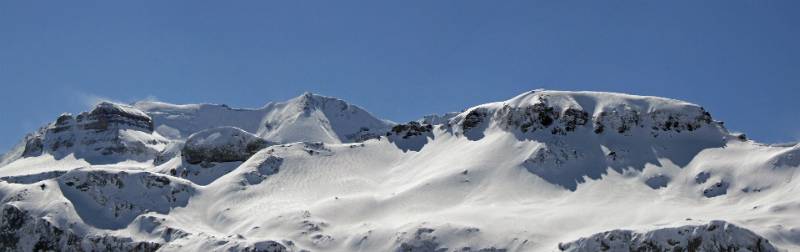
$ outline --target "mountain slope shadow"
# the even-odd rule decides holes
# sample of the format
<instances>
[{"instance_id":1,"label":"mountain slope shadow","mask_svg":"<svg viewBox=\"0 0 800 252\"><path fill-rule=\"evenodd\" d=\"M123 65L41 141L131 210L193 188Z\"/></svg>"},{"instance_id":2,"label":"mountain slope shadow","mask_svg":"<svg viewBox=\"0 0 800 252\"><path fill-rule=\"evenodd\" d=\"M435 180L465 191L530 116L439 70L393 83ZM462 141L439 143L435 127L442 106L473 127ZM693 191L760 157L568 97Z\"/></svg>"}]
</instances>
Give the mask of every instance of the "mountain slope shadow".
<instances>
[{"instance_id":1,"label":"mountain slope shadow","mask_svg":"<svg viewBox=\"0 0 800 252\"><path fill-rule=\"evenodd\" d=\"M648 164L663 167L662 161L666 160L679 167L684 167L690 163L696 155L706 149L725 147L725 143L721 138L697 137L676 135L669 137L647 139L643 141L637 138L627 138L596 136L585 133L584 136L553 138L544 137L533 140L543 143L531 152L530 156L523 162L522 166L532 173L551 183L559 185L574 191L580 183L586 182L586 178L591 179L600 179L610 169L620 173L630 170L642 171Z\"/></svg>"},{"instance_id":2,"label":"mountain slope shadow","mask_svg":"<svg viewBox=\"0 0 800 252\"><path fill-rule=\"evenodd\" d=\"M620 94L600 94L588 92L564 93L553 91L532 91L502 103L492 103L475 107L452 118L447 125L447 132L460 134L472 141L480 140L489 132L511 133L518 141L534 141L542 144L532 150L529 157L522 165L529 171L552 183L574 191L579 183L585 182L585 178L598 179L610 168L620 173L627 169L642 171L647 164L662 166L661 160L666 159L680 167L686 166L703 149L725 147L727 132L721 123L713 121L709 113L699 106L681 101L652 97L633 96Z\"/></svg>"}]
</instances>

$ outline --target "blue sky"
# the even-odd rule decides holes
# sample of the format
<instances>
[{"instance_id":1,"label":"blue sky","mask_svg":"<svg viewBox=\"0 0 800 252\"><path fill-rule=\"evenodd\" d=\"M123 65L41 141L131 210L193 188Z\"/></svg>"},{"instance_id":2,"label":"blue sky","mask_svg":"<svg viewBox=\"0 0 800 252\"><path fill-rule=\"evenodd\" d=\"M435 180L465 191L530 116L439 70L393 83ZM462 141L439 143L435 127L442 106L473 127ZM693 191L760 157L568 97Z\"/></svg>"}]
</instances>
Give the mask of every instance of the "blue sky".
<instances>
[{"instance_id":1,"label":"blue sky","mask_svg":"<svg viewBox=\"0 0 800 252\"><path fill-rule=\"evenodd\" d=\"M202 1L0 1L0 104L3 113L0 128L0 150L7 150L25 134L54 119L61 112L78 112L88 109L88 103L101 97L126 102L150 98L176 103L223 103L240 107L259 107L269 101L284 100L307 91L342 98L367 109L377 116L403 122L426 114L460 110L481 103L507 99L526 90L539 89L612 91L677 98L701 104L732 130L742 131L762 142L796 141L800 135L800 1L637 1Z\"/></svg>"}]
</instances>

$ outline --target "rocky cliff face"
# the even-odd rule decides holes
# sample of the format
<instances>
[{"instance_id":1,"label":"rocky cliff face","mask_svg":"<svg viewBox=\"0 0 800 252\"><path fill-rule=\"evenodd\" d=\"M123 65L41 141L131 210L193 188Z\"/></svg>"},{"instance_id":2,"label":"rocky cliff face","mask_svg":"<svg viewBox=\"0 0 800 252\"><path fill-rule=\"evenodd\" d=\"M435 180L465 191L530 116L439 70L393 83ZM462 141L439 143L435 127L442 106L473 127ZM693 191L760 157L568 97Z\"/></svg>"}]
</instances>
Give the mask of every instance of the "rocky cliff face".
<instances>
[{"instance_id":1,"label":"rocky cliff face","mask_svg":"<svg viewBox=\"0 0 800 252\"><path fill-rule=\"evenodd\" d=\"M270 145L267 141L236 127L220 127L202 131L191 135L187 140L183 148L182 153L184 158L188 163L193 164L216 162L222 162L245 161L258 151Z\"/></svg>"},{"instance_id":2,"label":"rocky cliff face","mask_svg":"<svg viewBox=\"0 0 800 252\"><path fill-rule=\"evenodd\" d=\"M30 157L37 156L47 153L59 158L71 154L92 161L102 162L107 158L115 161L120 158L145 160L152 158L167 143L166 139L153 134L153 120L146 114L133 108L123 105L104 102L97 105L89 112L84 112L74 117L70 114L62 114L52 123L25 137L25 146L21 157Z\"/></svg>"},{"instance_id":3,"label":"rocky cliff face","mask_svg":"<svg viewBox=\"0 0 800 252\"><path fill-rule=\"evenodd\" d=\"M410 151L408 150L418 151L429 142L430 139L434 138L433 132L433 125L422 122L413 121L408 123L395 125L385 134L389 141L393 142L396 146L404 151Z\"/></svg>"},{"instance_id":4,"label":"rocky cliff face","mask_svg":"<svg viewBox=\"0 0 800 252\"><path fill-rule=\"evenodd\" d=\"M164 229L166 241L134 239L130 237L120 236L111 233L91 234L57 224L45 217L38 217L30 212L11 203L5 203L0 208L0 246L5 251L68 251L72 252L107 251L121 252L126 251L149 252L158 251L181 251L185 250L181 244L181 240L196 234L190 234L168 227ZM202 238L203 242L209 243L224 244L225 250L232 251L271 252L277 252L294 251L280 243L273 241L246 242L216 238L212 236Z\"/></svg>"},{"instance_id":5,"label":"rocky cliff face","mask_svg":"<svg viewBox=\"0 0 800 252\"><path fill-rule=\"evenodd\" d=\"M644 232L639 232L628 230L619 230L607 231L574 241L560 244L558 248L562 251L576 252L603 251L735 251L768 252L778 251L768 240L748 230L723 221L713 221L703 225L690 225L679 227L665 228Z\"/></svg>"},{"instance_id":6,"label":"rocky cliff face","mask_svg":"<svg viewBox=\"0 0 800 252\"><path fill-rule=\"evenodd\" d=\"M0 247L7 251L132 251L146 252L159 250L160 244L146 241L136 241L128 237L120 237L112 235L87 235L59 227L45 218L33 216L28 212L10 203L2 204L0 219Z\"/></svg>"},{"instance_id":7,"label":"rocky cliff face","mask_svg":"<svg viewBox=\"0 0 800 252\"><path fill-rule=\"evenodd\" d=\"M67 173L57 178L59 186L67 199L73 202L79 202L83 204L75 210L87 222L97 227L118 229L126 226L135 218L145 212L155 212L165 214L175 207L185 206L195 191L194 187L187 182L175 180L168 176L145 172L108 171L102 170L85 170L79 169Z\"/></svg>"},{"instance_id":8,"label":"rocky cliff face","mask_svg":"<svg viewBox=\"0 0 800 252\"><path fill-rule=\"evenodd\" d=\"M86 130L106 131L110 128L125 129L132 129L142 131L149 133L153 132L153 122L150 116L132 107L108 102L100 102L90 113L82 113L75 118L78 126ZM63 123L72 119L68 117L58 119L56 125L63 125Z\"/></svg>"},{"instance_id":9,"label":"rocky cliff face","mask_svg":"<svg viewBox=\"0 0 800 252\"><path fill-rule=\"evenodd\" d=\"M564 135L577 130L591 130L596 134L615 134L630 135L632 131L646 132L653 136L668 132L676 133L694 131L705 127L714 128L721 128L721 124L714 122L710 114L699 106L679 101L660 98L635 96L609 93L597 94L575 92L566 94L555 91L532 91L502 103L494 103L475 107L451 119L449 123L458 127L461 132L468 134L481 126L493 125L508 131L530 134L543 132L558 135Z\"/></svg>"}]
</instances>

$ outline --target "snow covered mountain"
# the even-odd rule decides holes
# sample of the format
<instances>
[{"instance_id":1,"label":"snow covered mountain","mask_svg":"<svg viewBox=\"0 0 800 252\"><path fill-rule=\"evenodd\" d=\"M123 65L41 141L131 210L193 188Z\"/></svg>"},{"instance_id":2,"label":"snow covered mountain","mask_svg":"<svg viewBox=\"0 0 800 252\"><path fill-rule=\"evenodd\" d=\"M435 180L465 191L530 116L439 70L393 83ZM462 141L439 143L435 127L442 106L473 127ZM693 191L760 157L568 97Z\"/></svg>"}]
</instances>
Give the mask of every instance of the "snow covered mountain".
<instances>
[{"instance_id":1,"label":"snow covered mountain","mask_svg":"<svg viewBox=\"0 0 800 252\"><path fill-rule=\"evenodd\" d=\"M237 127L271 141L278 142L297 142L304 141L311 142L342 143L358 141L365 137L370 137L370 133L384 131L394 124L389 121L378 119L363 109L338 99L307 93L285 102L270 103L259 109L234 109L224 105L197 104L187 105L175 105L158 102L144 101L136 103L134 107L154 117L156 131L162 135L177 138L187 137L191 134L206 129L222 126L230 126Z\"/></svg>"},{"instance_id":2,"label":"snow covered mountain","mask_svg":"<svg viewBox=\"0 0 800 252\"><path fill-rule=\"evenodd\" d=\"M400 124L380 119L342 100L307 93L285 102L270 103L259 109L236 109L223 105L198 104L182 105L145 101L130 105L103 103L77 116L65 115L23 138L20 144L0 158L0 247L24 251L43 249L78 251L106 250L141 251L611 251L800 251L800 183L794 181L800 162L800 145L764 145L729 132L701 106L677 100L613 93L534 90L505 101L479 105L466 110Z\"/></svg>"}]
</instances>

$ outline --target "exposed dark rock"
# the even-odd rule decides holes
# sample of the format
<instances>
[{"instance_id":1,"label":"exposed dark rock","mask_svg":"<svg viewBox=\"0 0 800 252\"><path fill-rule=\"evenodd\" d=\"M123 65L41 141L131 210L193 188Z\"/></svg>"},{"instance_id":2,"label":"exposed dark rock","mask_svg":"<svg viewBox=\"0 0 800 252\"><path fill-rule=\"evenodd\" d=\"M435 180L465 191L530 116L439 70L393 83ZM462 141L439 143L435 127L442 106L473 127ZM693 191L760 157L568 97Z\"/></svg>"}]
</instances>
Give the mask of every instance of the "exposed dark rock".
<instances>
[{"instance_id":1,"label":"exposed dark rock","mask_svg":"<svg viewBox=\"0 0 800 252\"><path fill-rule=\"evenodd\" d=\"M139 158L118 158L142 160L148 159L157 153L156 145L165 144L166 140L154 136L142 141L140 137L128 138L123 136L125 130L139 131L147 135L153 132L153 120L143 112L124 105L103 102L99 104L90 112L84 112L75 117L69 114L62 114L55 121L33 133L26 136L22 157L32 157L48 153L53 155L58 159L70 154L75 154L75 157L85 159L91 163L114 162L103 156L114 156L118 154L128 154L140 156Z\"/></svg>"},{"instance_id":2,"label":"exposed dark rock","mask_svg":"<svg viewBox=\"0 0 800 252\"><path fill-rule=\"evenodd\" d=\"M398 238L400 244L394 251L411 252L433 252L456 251L471 252L469 251L486 252L504 252L508 249L492 247L477 248L469 247L463 247L452 250L441 243L435 233L437 231L431 228L420 227L413 232L401 232ZM480 232L480 229L476 228L465 228L465 229L453 232L463 232L467 233L462 235L471 235Z\"/></svg>"},{"instance_id":3,"label":"exposed dark rock","mask_svg":"<svg viewBox=\"0 0 800 252\"><path fill-rule=\"evenodd\" d=\"M564 126L564 129L568 132L574 131L578 126L582 126L586 125L589 119L588 113L582 110L572 108L568 108L568 109L564 111L562 118L561 116L561 121Z\"/></svg>"},{"instance_id":4,"label":"exposed dark rock","mask_svg":"<svg viewBox=\"0 0 800 252\"><path fill-rule=\"evenodd\" d=\"M240 250L243 252L282 252L289 251L285 246L277 242L273 241L260 241L262 242L257 242L249 246L245 247Z\"/></svg>"},{"instance_id":5,"label":"exposed dark rock","mask_svg":"<svg viewBox=\"0 0 800 252\"><path fill-rule=\"evenodd\" d=\"M518 130L523 133L536 132L545 129L552 134L564 135L577 130L591 122L593 126L592 130L597 134L601 134L612 131L619 134L629 135L633 129L649 127L653 136L657 136L662 132L671 132L694 131L714 123L709 113L702 108L683 104L686 109L675 109L671 107L661 108L644 108L631 104L606 104L594 116L590 116L590 112L582 109L579 104L572 104L560 102L550 102L551 97L545 93L523 102L515 101L495 110L493 107L478 107L471 110L460 122L465 132L485 122L485 118L490 118L506 130Z\"/></svg>"},{"instance_id":6,"label":"exposed dark rock","mask_svg":"<svg viewBox=\"0 0 800 252\"><path fill-rule=\"evenodd\" d=\"M685 114L661 111L655 111L650 114L654 123L653 128L654 130L682 132L683 131L693 131L698 129L713 122L711 115L702 108L700 108L700 114L694 117Z\"/></svg>"},{"instance_id":7,"label":"exposed dark rock","mask_svg":"<svg viewBox=\"0 0 800 252\"><path fill-rule=\"evenodd\" d=\"M433 129L433 125L421 123L414 121L404 124L398 124L391 128L389 132L386 133L386 136L390 142L394 143L397 147L404 151L410 151L408 150L419 151L429 142L429 139L434 139Z\"/></svg>"},{"instance_id":8,"label":"exposed dark rock","mask_svg":"<svg viewBox=\"0 0 800 252\"><path fill-rule=\"evenodd\" d=\"M0 246L5 251L139 251L146 252L159 250L161 244L147 241L135 241L130 238L119 237L108 234L101 235L95 234L89 235L76 233L71 230L60 227L43 218L34 217L18 207L10 204L3 204L0 219Z\"/></svg>"},{"instance_id":9,"label":"exposed dark rock","mask_svg":"<svg viewBox=\"0 0 800 252\"><path fill-rule=\"evenodd\" d=\"M593 118L594 124L594 132L598 134L603 133L607 127L617 133L623 134L640 125L641 121L639 112L628 106L624 106L619 109L614 109L607 111L601 111L598 115Z\"/></svg>"},{"instance_id":10,"label":"exposed dark rock","mask_svg":"<svg viewBox=\"0 0 800 252\"><path fill-rule=\"evenodd\" d=\"M266 178L279 172L280 171L280 167L283 163L283 159L279 157L270 155L263 161L258 165L255 170L248 172L244 174L244 179L242 183L250 184L251 185L258 184L265 180Z\"/></svg>"},{"instance_id":11,"label":"exposed dark rock","mask_svg":"<svg viewBox=\"0 0 800 252\"><path fill-rule=\"evenodd\" d=\"M147 114L131 107L107 102L100 102L91 112L80 114L77 121L83 129L92 129L100 131L108 129L112 125L127 127L133 128L148 132L148 133L153 131L153 121Z\"/></svg>"},{"instance_id":12,"label":"exposed dark rock","mask_svg":"<svg viewBox=\"0 0 800 252\"><path fill-rule=\"evenodd\" d=\"M768 252L779 251L769 241L749 230L721 221L712 221L708 224L702 225L692 225L658 229L644 233L639 233L629 230L615 230L599 233L570 242L558 244L558 249L562 251L578 252L601 251L753 251Z\"/></svg>"},{"instance_id":13,"label":"exposed dark rock","mask_svg":"<svg viewBox=\"0 0 800 252\"><path fill-rule=\"evenodd\" d=\"M746 187L741 189L742 192L747 193L757 193L766 190L770 188L769 186L765 187Z\"/></svg>"},{"instance_id":14,"label":"exposed dark rock","mask_svg":"<svg viewBox=\"0 0 800 252\"><path fill-rule=\"evenodd\" d=\"M561 114L553 107L548 106L542 97L539 102L529 106L521 107L514 107L506 105L498 112L500 117L505 119L505 123L510 127L517 128L523 132L533 132L537 130L546 128L550 126L560 118ZM562 122L572 124L571 127L573 131L578 123L586 124L584 115L576 110L571 110L571 118L564 119ZM580 122L582 118L584 122Z\"/></svg>"},{"instance_id":15,"label":"exposed dark rock","mask_svg":"<svg viewBox=\"0 0 800 252\"><path fill-rule=\"evenodd\" d=\"M10 176L0 178L0 180L7 181L11 183L26 184L31 184L36 183L41 181L58 177L66 173L65 171L49 171L45 172L33 174Z\"/></svg>"},{"instance_id":16,"label":"exposed dark rock","mask_svg":"<svg viewBox=\"0 0 800 252\"><path fill-rule=\"evenodd\" d=\"M422 124L418 122L413 121L406 124L398 124L391 128L390 132L387 133L387 135L392 135L392 134L400 136L404 139L415 136L418 136L432 131L432 125L428 124Z\"/></svg>"},{"instance_id":17,"label":"exposed dark rock","mask_svg":"<svg viewBox=\"0 0 800 252\"><path fill-rule=\"evenodd\" d=\"M83 170L79 169L68 172L57 179L66 198L72 202L81 202L81 204L75 204L76 211L83 221L98 228L109 229L123 228L142 213L153 211L158 213L167 214L172 208L186 205L190 197L194 194L195 190L189 183L180 181L172 181L169 176L146 172L134 172L122 171L116 172L104 170ZM133 194L128 192L138 192Z\"/></svg>"},{"instance_id":18,"label":"exposed dark rock","mask_svg":"<svg viewBox=\"0 0 800 252\"><path fill-rule=\"evenodd\" d=\"M36 134L30 134L25 137L25 146L21 157L29 157L38 156L42 154L44 149L43 140L43 136Z\"/></svg>"},{"instance_id":19,"label":"exposed dark rock","mask_svg":"<svg viewBox=\"0 0 800 252\"><path fill-rule=\"evenodd\" d=\"M190 136L187 140L182 150L182 154L185 160L191 164L198 164L202 162L222 162L245 161L251 156L260 150L270 145L270 143L256 136L238 128L232 127L221 127L201 131Z\"/></svg>"},{"instance_id":20,"label":"exposed dark rock","mask_svg":"<svg viewBox=\"0 0 800 252\"><path fill-rule=\"evenodd\" d=\"M74 119L71 114L65 113L58 117L56 121L49 130L50 131L54 133L56 133L64 131L71 129L74 124Z\"/></svg>"},{"instance_id":21,"label":"exposed dark rock","mask_svg":"<svg viewBox=\"0 0 800 252\"><path fill-rule=\"evenodd\" d=\"M729 183L725 181L720 181L712 185L703 190L703 194L704 196L710 198L725 195L729 186Z\"/></svg>"},{"instance_id":22,"label":"exposed dark rock","mask_svg":"<svg viewBox=\"0 0 800 252\"><path fill-rule=\"evenodd\" d=\"M383 133L381 132L383 131L378 131L372 130L366 127L361 127L358 132L346 136L347 139L350 139L357 143L363 142L372 139L379 139Z\"/></svg>"},{"instance_id":23,"label":"exposed dark rock","mask_svg":"<svg viewBox=\"0 0 800 252\"><path fill-rule=\"evenodd\" d=\"M396 251L409 252L441 252L448 251L448 247L442 247L436 239L437 239L435 235L433 235L434 229L426 228L418 228L410 239L408 239L400 244Z\"/></svg>"},{"instance_id":24,"label":"exposed dark rock","mask_svg":"<svg viewBox=\"0 0 800 252\"><path fill-rule=\"evenodd\" d=\"M466 131L473 128L477 127L480 124L484 122L487 115L486 111L482 109L475 109L471 111L466 115L462 124L463 130Z\"/></svg>"}]
</instances>

